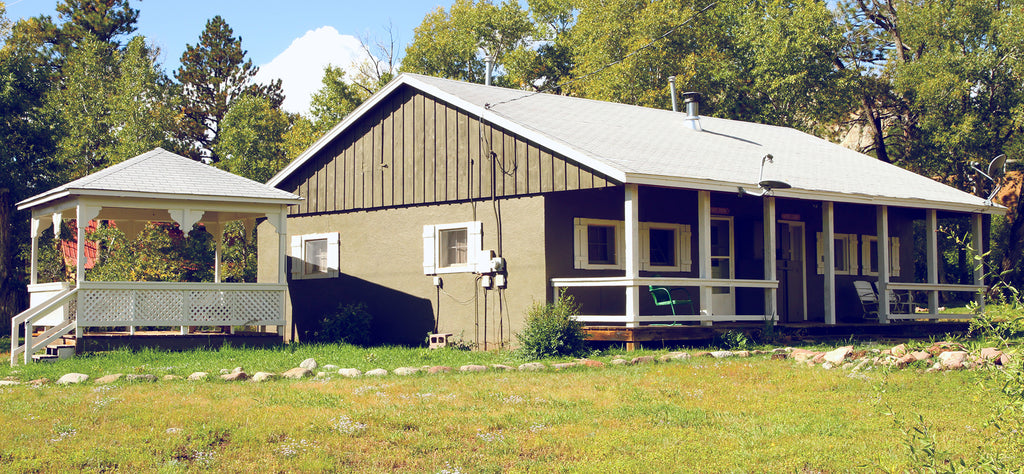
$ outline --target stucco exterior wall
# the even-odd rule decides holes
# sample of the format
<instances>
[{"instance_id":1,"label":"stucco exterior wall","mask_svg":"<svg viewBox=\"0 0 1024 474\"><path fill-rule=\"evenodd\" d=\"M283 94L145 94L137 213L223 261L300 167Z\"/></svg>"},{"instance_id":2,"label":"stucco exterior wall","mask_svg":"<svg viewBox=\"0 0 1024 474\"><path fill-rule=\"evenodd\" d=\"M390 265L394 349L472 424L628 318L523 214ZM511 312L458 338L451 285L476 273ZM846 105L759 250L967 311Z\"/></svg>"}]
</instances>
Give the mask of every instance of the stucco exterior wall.
<instances>
[{"instance_id":1,"label":"stucco exterior wall","mask_svg":"<svg viewBox=\"0 0 1024 474\"><path fill-rule=\"evenodd\" d=\"M544 262L544 196L518 198L421 206L368 211L298 216L288 218L288 236L334 232L339 232L340 276L336 279L292 280L289 273L289 288L292 319L298 340L308 339L322 317L341 304L364 302L374 317L373 331L377 342L416 345L422 344L437 318L439 332L452 333L454 338L488 347L515 341L513 334L521 331L526 310L534 301L545 301L547 278ZM500 250L507 263L508 287L503 291L481 289L476 275L468 273L442 274L443 285L440 291L433 284L433 278L423 273L423 226L474 221L483 222L482 249ZM276 265L260 259L259 277L270 277L276 270ZM260 252L273 244L261 233ZM499 214L501 223L501 238L499 243Z\"/></svg>"}]
</instances>

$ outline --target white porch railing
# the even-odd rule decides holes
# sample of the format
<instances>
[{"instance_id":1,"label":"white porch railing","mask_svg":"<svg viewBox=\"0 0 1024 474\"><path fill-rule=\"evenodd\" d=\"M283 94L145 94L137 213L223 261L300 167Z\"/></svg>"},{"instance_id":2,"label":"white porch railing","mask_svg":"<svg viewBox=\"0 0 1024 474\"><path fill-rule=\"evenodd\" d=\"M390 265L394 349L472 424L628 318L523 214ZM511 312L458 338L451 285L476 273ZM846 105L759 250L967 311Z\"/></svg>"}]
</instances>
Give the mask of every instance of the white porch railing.
<instances>
[{"instance_id":1,"label":"white porch railing","mask_svg":"<svg viewBox=\"0 0 1024 474\"><path fill-rule=\"evenodd\" d=\"M551 285L556 288L591 287L644 287L650 285L676 287L698 287L698 295L710 295L712 288L761 288L768 292L778 289L778 280L726 279L644 277L633 278L624 277L592 277L588 278L551 278ZM696 315L640 315L634 318L626 315L579 315L574 318L578 321L600 323L649 323L699 321L703 322L722 321L758 321L777 320L777 314L759 315L715 314L709 297L705 297L701 305L703 309Z\"/></svg>"},{"instance_id":2,"label":"white porch railing","mask_svg":"<svg viewBox=\"0 0 1024 474\"><path fill-rule=\"evenodd\" d=\"M133 282L83 282L80 286L77 321L78 327L141 326L217 326L260 325L275 326L284 325L285 284Z\"/></svg>"},{"instance_id":3,"label":"white porch railing","mask_svg":"<svg viewBox=\"0 0 1024 474\"><path fill-rule=\"evenodd\" d=\"M902 283L898 282L888 282L886 286L888 290L913 292L918 291L930 293L930 300L937 301L937 295L938 291L961 292L975 292L987 290L987 285L957 284ZM930 308L928 313L917 313L912 304L910 313L888 313L887 318L891 320L936 319L973 319L976 315L972 313L938 313L937 308Z\"/></svg>"},{"instance_id":4,"label":"white porch railing","mask_svg":"<svg viewBox=\"0 0 1024 474\"><path fill-rule=\"evenodd\" d=\"M32 355L63 335L87 327L127 326L131 330L139 326L237 326L242 325L281 326L285 324L284 311L286 284L136 282L85 282L75 287L66 288L13 318L11 333L11 363L15 365L19 355L23 355L26 363L31 360ZM33 337L33 326L50 326L40 335ZM22 324L26 342L22 345L17 344L22 331Z\"/></svg>"}]
</instances>

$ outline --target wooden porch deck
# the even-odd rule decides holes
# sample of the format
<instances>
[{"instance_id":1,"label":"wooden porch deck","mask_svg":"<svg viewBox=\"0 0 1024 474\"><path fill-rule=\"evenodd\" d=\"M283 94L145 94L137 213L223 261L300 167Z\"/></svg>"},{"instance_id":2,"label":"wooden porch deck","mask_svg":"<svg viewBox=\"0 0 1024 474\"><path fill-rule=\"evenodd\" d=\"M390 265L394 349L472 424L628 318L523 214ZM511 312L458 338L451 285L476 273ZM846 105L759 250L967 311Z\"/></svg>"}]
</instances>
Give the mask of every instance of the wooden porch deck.
<instances>
[{"instance_id":1,"label":"wooden porch deck","mask_svg":"<svg viewBox=\"0 0 1024 474\"><path fill-rule=\"evenodd\" d=\"M774 326L775 339L781 344L842 339L863 341L876 340L895 340L915 338L942 337L948 334L966 334L969 328L969 321L918 321L907 320L892 322L888 324L872 323L842 323L831 325L814 322L792 323L779 323ZM627 350L633 350L639 347L694 346L710 345L716 337L728 331L741 331L757 340L765 329L764 323L716 323L711 326L702 326L695 324L665 325L645 325L637 327L598 325L587 325L583 328L588 340L599 344L624 344Z\"/></svg>"}]
</instances>

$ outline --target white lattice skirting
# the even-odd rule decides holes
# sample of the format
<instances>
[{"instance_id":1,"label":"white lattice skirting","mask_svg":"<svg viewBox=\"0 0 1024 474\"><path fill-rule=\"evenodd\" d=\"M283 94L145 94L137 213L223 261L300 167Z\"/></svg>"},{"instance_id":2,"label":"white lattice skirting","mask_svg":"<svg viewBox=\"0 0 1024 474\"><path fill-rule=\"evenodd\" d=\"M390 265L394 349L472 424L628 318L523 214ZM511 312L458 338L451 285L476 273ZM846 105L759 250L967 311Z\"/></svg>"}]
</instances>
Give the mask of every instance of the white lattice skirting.
<instances>
[{"instance_id":1,"label":"white lattice skirting","mask_svg":"<svg viewBox=\"0 0 1024 474\"><path fill-rule=\"evenodd\" d=\"M284 325L284 285L264 284L158 283L130 283L86 282L79 291L77 319L80 327L113 326L157 326Z\"/></svg>"}]
</instances>

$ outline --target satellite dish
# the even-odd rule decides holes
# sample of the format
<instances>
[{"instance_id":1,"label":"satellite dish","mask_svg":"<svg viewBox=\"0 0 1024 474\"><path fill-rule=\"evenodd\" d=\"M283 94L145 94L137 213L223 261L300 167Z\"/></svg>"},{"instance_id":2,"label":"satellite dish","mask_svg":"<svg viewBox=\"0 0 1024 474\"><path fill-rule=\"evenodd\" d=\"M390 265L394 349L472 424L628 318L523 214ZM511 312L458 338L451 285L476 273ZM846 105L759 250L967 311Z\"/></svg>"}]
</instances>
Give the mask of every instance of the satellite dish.
<instances>
[{"instance_id":1,"label":"satellite dish","mask_svg":"<svg viewBox=\"0 0 1024 474\"><path fill-rule=\"evenodd\" d=\"M774 156L770 154L766 154L762 159L761 164L758 186L762 192L756 194L748 191L741 187L739 187L739 196L747 195L762 196L769 195L774 189L787 189L792 187L791 185L785 182L777 180L764 180L763 177L765 163L773 163Z\"/></svg>"},{"instance_id":2,"label":"satellite dish","mask_svg":"<svg viewBox=\"0 0 1024 474\"><path fill-rule=\"evenodd\" d=\"M1002 176L1005 172L1006 160L1006 154L1001 154L990 162L988 169L988 177L993 180L998 178Z\"/></svg>"},{"instance_id":3,"label":"satellite dish","mask_svg":"<svg viewBox=\"0 0 1024 474\"><path fill-rule=\"evenodd\" d=\"M986 199L986 201L991 205L992 200L997 194L1001 190L1001 186L998 181L1005 173L1006 161L1006 154L1001 154L991 160L987 168L988 174L977 168L976 163L971 163L970 167L993 183L994 187Z\"/></svg>"},{"instance_id":4,"label":"satellite dish","mask_svg":"<svg viewBox=\"0 0 1024 474\"><path fill-rule=\"evenodd\" d=\"M772 180L765 180L758 183L761 188L767 191L770 191L776 189L786 189L791 188L791 185L787 183L782 181Z\"/></svg>"}]
</instances>

